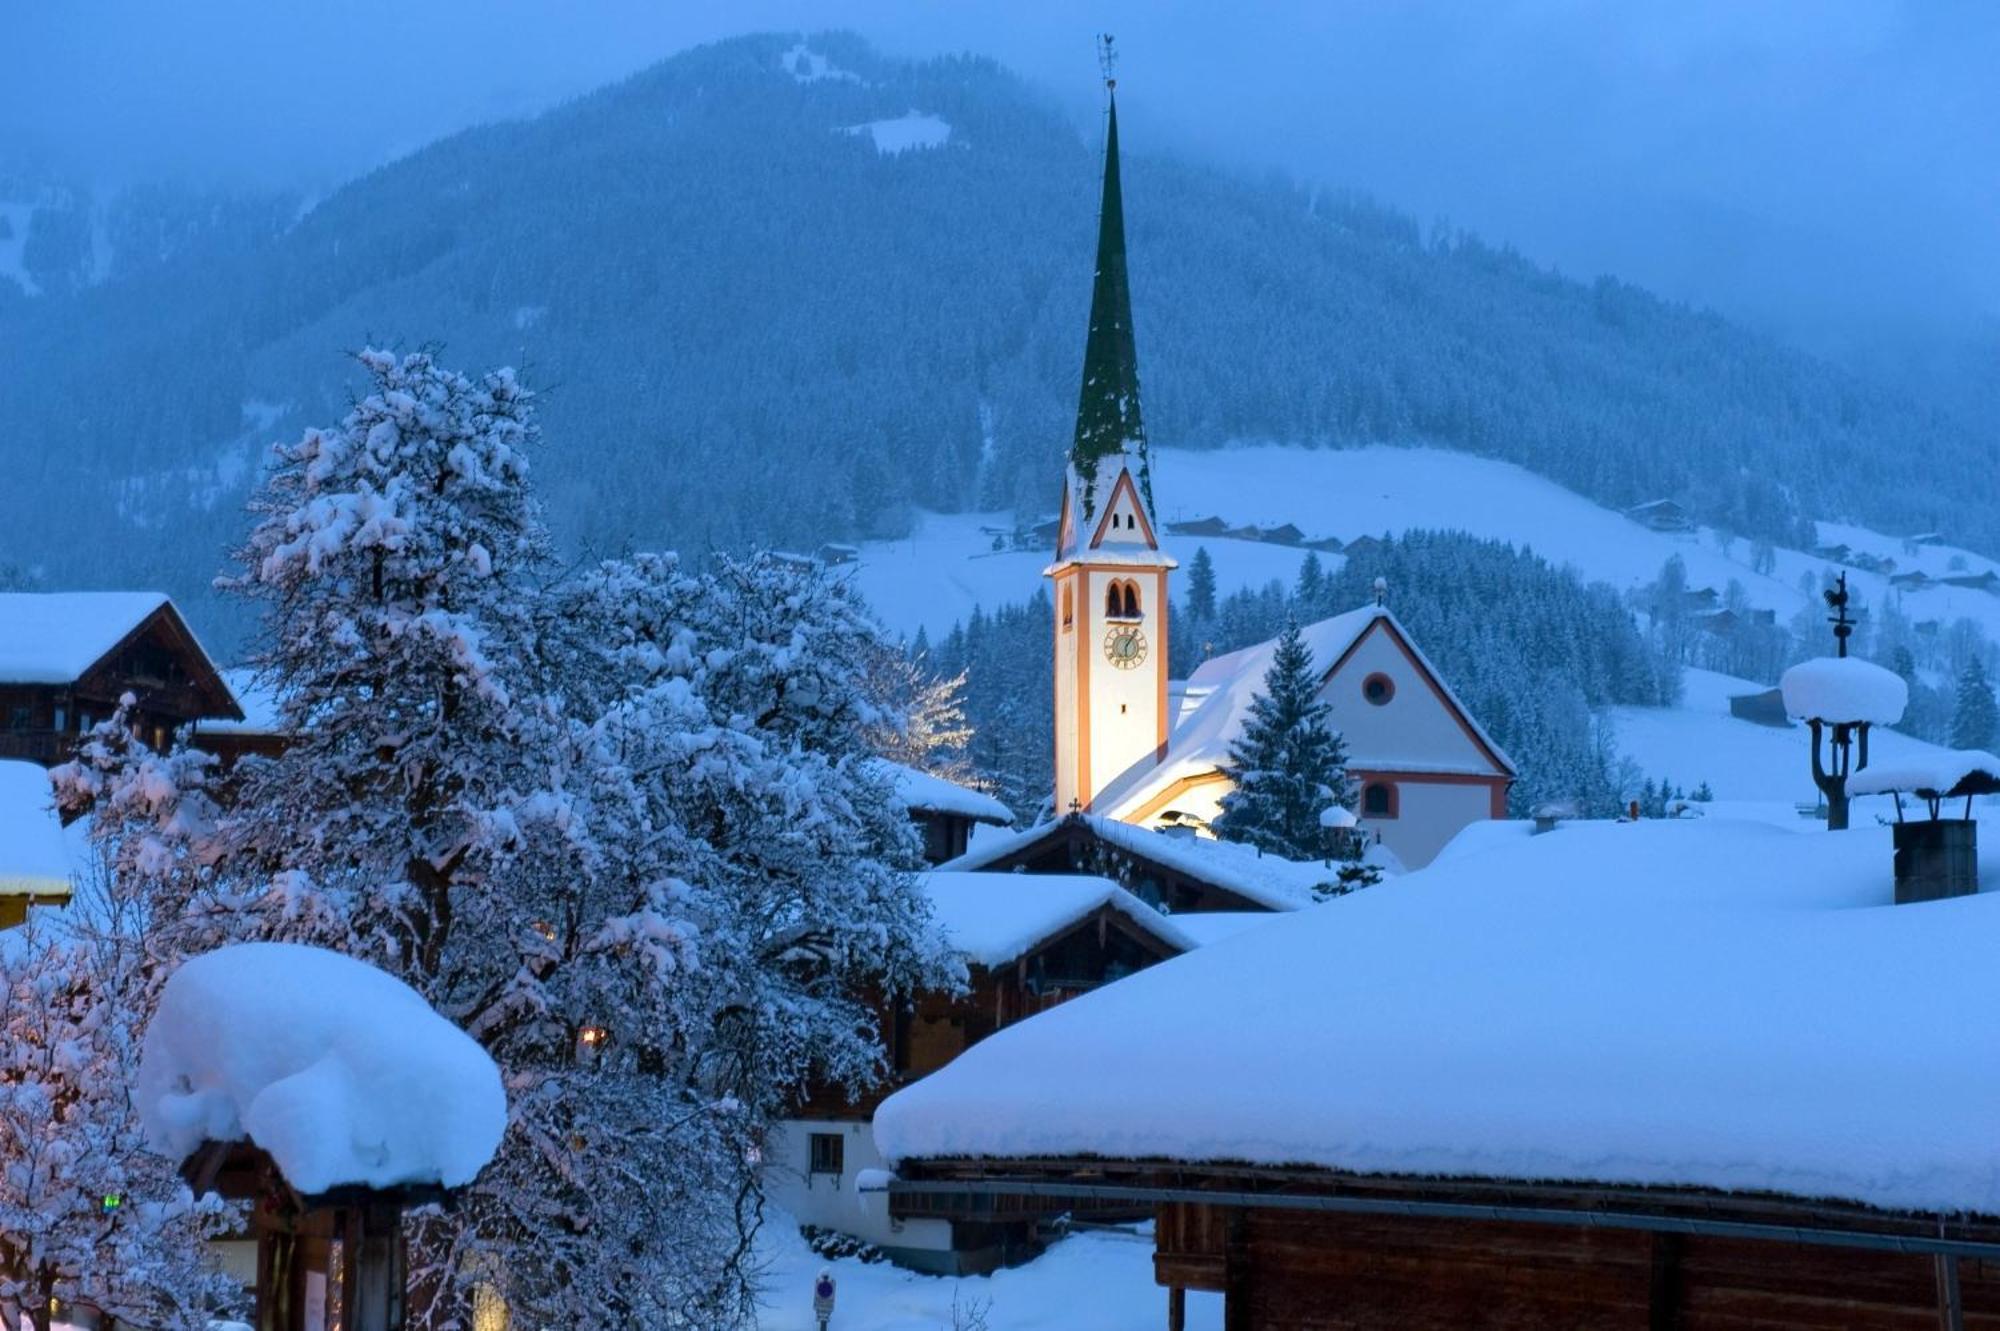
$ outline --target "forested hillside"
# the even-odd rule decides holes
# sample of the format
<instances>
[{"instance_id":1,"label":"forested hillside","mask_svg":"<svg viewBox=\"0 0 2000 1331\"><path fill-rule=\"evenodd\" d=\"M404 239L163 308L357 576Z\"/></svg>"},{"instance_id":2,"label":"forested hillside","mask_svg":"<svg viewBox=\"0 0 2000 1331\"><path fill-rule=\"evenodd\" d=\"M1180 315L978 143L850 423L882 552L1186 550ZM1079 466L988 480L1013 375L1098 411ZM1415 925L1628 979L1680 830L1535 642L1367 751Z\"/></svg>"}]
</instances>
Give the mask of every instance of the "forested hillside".
<instances>
[{"instance_id":1,"label":"forested hillside","mask_svg":"<svg viewBox=\"0 0 2000 1331\"><path fill-rule=\"evenodd\" d=\"M458 134L351 184L295 219L275 203L243 203L228 227L31 297L0 289L0 559L64 583L160 582L183 594L204 585L242 525L240 504L263 443L339 417L355 375L343 351L368 343L443 344L458 365L516 364L543 395L541 486L557 533L574 547L787 545L897 531L911 506L1047 508L1074 404L1089 274L1098 145L1007 72L976 58L894 63L849 36L745 38L695 50L537 119ZM1848 516L1889 532L1939 527L1961 542L2000 551L2000 469L1991 442L1948 417L1723 323L1610 281L1580 286L1464 236L1426 237L1412 220L1365 201L1171 161L1173 146L1128 133L1127 208L1141 362L1154 441L1193 447L1269 438L1322 444L1427 441L1512 459L1612 506L1671 495L1733 531L1799 541L1801 517ZM160 235L182 235L185 198L160 203Z\"/></svg>"}]
</instances>

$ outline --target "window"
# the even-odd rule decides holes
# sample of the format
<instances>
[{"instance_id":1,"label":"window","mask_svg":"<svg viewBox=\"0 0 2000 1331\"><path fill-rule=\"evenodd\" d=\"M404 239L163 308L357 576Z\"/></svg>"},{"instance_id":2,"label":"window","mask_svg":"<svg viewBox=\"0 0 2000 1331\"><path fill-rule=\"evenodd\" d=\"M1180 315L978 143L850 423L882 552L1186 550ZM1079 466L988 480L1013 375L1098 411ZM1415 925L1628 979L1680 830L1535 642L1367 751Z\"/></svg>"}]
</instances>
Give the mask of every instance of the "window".
<instances>
[{"instance_id":1,"label":"window","mask_svg":"<svg viewBox=\"0 0 2000 1331\"><path fill-rule=\"evenodd\" d=\"M1120 583L1112 582L1106 586L1105 609L1106 617L1114 619L1122 617L1122 595Z\"/></svg>"},{"instance_id":2,"label":"window","mask_svg":"<svg viewBox=\"0 0 2000 1331\"><path fill-rule=\"evenodd\" d=\"M1140 608L1139 595L1136 583L1128 581L1124 584L1124 608L1126 617L1136 619L1140 617Z\"/></svg>"},{"instance_id":3,"label":"window","mask_svg":"<svg viewBox=\"0 0 2000 1331\"><path fill-rule=\"evenodd\" d=\"M1395 818L1397 814L1397 792L1393 785L1382 782L1371 782L1365 786L1362 798L1362 814L1367 817L1384 818Z\"/></svg>"},{"instance_id":4,"label":"window","mask_svg":"<svg viewBox=\"0 0 2000 1331\"><path fill-rule=\"evenodd\" d=\"M1066 631L1072 629L1074 617L1074 600L1072 587L1066 583L1063 587L1061 593L1061 626Z\"/></svg>"},{"instance_id":5,"label":"window","mask_svg":"<svg viewBox=\"0 0 2000 1331\"><path fill-rule=\"evenodd\" d=\"M1385 674L1378 672L1369 675L1363 682L1362 687L1363 696L1370 703L1377 706L1385 705L1392 699L1395 693L1394 681Z\"/></svg>"},{"instance_id":6,"label":"window","mask_svg":"<svg viewBox=\"0 0 2000 1331\"><path fill-rule=\"evenodd\" d=\"M809 1134L809 1173L839 1175L844 1172L844 1137L838 1133L815 1133Z\"/></svg>"},{"instance_id":7,"label":"window","mask_svg":"<svg viewBox=\"0 0 2000 1331\"><path fill-rule=\"evenodd\" d=\"M31 712L28 706L15 706L10 710L9 727L12 731L21 732L29 730L31 722Z\"/></svg>"}]
</instances>

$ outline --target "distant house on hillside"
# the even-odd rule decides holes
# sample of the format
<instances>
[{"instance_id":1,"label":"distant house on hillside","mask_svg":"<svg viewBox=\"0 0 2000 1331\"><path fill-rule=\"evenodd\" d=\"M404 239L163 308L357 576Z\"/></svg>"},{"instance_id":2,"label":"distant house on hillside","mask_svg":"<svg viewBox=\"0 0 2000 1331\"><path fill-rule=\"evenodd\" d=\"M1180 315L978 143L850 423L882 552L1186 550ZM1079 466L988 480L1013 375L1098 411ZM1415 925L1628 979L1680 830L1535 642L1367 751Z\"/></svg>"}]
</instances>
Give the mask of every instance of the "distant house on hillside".
<instances>
[{"instance_id":1,"label":"distant house on hillside","mask_svg":"<svg viewBox=\"0 0 2000 1331\"><path fill-rule=\"evenodd\" d=\"M1636 505L1626 510L1626 516L1655 532L1684 532L1693 530L1695 524L1691 516L1682 505L1672 499L1659 499Z\"/></svg>"},{"instance_id":2,"label":"distant house on hillside","mask_svg":"<svg viewBox=\"0 0 2000 1331\"><path fill-rule=\"evenodd\" d=\"M1774 687L1755 692L1733 695L1729 699L1730 714L1738 719L1777 728L1789 728L1792 723L1784 703L1781 690Z\"/></svg>"},{"instance_id":3,"label":"distant house on hillside","mask_svg":"<svg viewBox=\"0 0 2000 1331\"><path fill-rule=\"evenodd\" d=\"M1289 522L1263 530L1262 540L1267 543L1289 546L1300 546L1304 541L1304 532L1295 525Z\"/></svg>"},{"instance_id":4,"label":"distant house on hillside","mask_svg":"<svg viewBox=\"0 0 2000 1331\"><path fill-rule=\"evenodd\" d=\"M1166 523L1167 530L1172 534L1202 537L1221 537L1229 531L1228 524L1217 515L1203 518Z\"/></svg>"},{"instance_id":5,"label":"distant house on hillside","mask_svg":"<svg viewBox=\"0 0 2000 1331\"><path fill-rule=\"evenodd\" d=\"M1968 574L1947 576L1940 580L1946 585L1972 589L1992 593L2000 584L2000 575L1989 569L1976 574Z\"/></svg>"},{"instance_id":6,"label":"distant house on hillside","mask_svg":"<svg viewBox=\"0 0 2000 1331\"><path fill-rule=\"evenodd\" d=\"M136 698L135 727L142 741L163 751L177 727L202 718L242 719L243 713L217 668L170 600L158 592L0 593L0 758L17 758L49 766L65 761L78 735L112 714L127 692Z\"/></svg>"},{"instance_id":7,"label":"distant house on hillside","mask_svg":"<svg viewBox=\"0 0 2000 1331\"><path fill-rule=\"evenodd\" d=\"M1922 590L1933 584L1933 579L1920 569L1895 574L1890 579L1891 585L1899 590L1912 591Z\"/></svg>"},{"instance_id":8,"label":"distant house on hillside","mask_svg":"<svg viewBox=\"0 0 2000 1331\"><path fill-rule=\"evenodd\" d=\"M904 1266L940 1273L983 1271L1031 1255L1032 1225L996 1217L892 1222L879 1192L882 1161L872 1135L872 1112L886 1095L936 1071L1001 1029L1196 947L1196 941L1165 916L1106 878L933 872L919 878L939 930L968 966L966 991L923 993L905 1005L876 1004L890 1074L880 1088L856 1101L831 1088L818 1088L774 1129L764 1154L772 1200L800 1223L839 1231L880 1247Z\"/></svg>"}]
</instances>

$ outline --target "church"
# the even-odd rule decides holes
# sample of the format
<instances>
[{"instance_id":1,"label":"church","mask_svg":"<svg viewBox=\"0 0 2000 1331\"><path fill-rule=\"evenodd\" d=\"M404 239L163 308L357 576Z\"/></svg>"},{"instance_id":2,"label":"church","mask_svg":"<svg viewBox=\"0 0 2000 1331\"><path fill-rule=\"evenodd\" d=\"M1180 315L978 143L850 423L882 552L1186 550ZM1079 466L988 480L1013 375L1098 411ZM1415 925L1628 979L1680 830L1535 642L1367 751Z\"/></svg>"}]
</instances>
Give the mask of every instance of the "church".
<instances>
[{"instance_id":1,"label":"church","mask_svg":"<svg viewBox=\"0 0 2000 1331\"><path fill-rule=\"evenodd\" d=\"M1183 683L1167 678L1168 603L1176 560L1161 546L1141 404L1124 235L1115 102L1110 108L1095 277L1076 428L1066 467L1054 560L1044 572L1055 584L1054 809L1101 815L1142 826L1205 829L1231 786L1224 770L1276 647L1271 641L1210 659ZM1426 864L1467 823L1505 816L1507 791L1517 771L1395 618L1379 588L1375 603L1303 628L1333 725L1346 739L1360 827L1411 869Z\"/></svg>"}]
</instances>

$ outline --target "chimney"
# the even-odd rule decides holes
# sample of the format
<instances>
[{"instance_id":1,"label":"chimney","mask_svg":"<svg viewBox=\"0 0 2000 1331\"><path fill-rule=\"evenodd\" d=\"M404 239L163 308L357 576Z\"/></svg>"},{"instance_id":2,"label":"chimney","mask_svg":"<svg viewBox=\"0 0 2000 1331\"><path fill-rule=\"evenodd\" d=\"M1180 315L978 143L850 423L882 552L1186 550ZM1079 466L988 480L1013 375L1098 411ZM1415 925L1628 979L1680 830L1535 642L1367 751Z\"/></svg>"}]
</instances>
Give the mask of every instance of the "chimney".
<instances>
[{"instance_id":1,"label":"chimney","mask_svg":"<svg viewBox=\"0 0 2000 1331\"><path fill-rule=\"evenodd\" d=\"M1894 899L1898 905L1975 894L1978 889L1977 823L1972 816L1972 797L2000 792L2000 759L1980 751L1953 751L1936 757L1863 768L1849 780L1849 793L1859 795L1888 793L1894 797L1897 819L1892 826ZM1923 802L1927 817L1905 818L1905 796ZM1946 802L1963 799L1962 817L1944 817Z\"/></svg>"}]
</instances>

